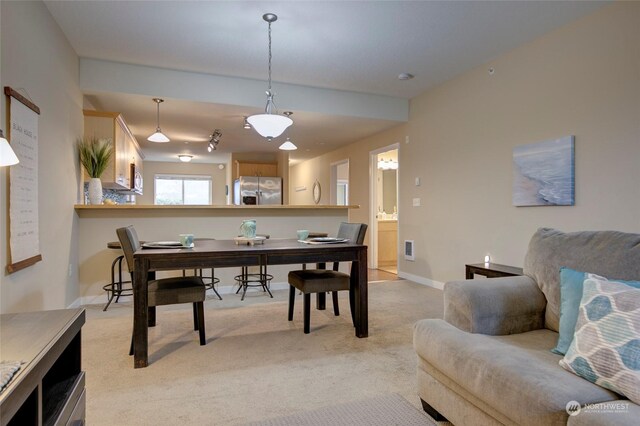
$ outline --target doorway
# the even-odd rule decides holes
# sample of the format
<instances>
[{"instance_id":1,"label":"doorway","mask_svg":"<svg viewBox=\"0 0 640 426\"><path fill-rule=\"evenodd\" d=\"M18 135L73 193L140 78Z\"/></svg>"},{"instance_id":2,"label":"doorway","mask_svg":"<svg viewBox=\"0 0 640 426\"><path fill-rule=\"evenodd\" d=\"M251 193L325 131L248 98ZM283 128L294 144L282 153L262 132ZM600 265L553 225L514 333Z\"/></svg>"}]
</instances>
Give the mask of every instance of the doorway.
<instances>
[{"instance_id":1,"label":"doorway","mask_svg":"<svg viewBox=\"0 0 640 426\"><path fill-rule=\"evenodd\" d=\"M330 199L330 204L335 205L349 205L349 160L345 159L331 164L330 175L331 184Z\"/></svg>"},{"instance_id":2,"label":"doorway","mask_svg":"<svg viewBox=\"0 0 640 426\"><path fill-rule=\"evenodd\" d=\"M398 182L399 164L398 157L399 143L370 152L370 198L371 202L370 209L370 219L371 229L370 240L372 252L370 267L397 275L398 243Z\"/></svg>"}]
</instances>

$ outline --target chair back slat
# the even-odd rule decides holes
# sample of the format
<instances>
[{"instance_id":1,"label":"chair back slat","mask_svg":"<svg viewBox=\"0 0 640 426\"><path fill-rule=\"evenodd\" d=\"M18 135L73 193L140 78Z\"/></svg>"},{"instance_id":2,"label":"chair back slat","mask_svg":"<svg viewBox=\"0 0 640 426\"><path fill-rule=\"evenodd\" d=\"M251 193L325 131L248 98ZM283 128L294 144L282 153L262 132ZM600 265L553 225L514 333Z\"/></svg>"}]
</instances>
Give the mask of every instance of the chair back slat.
<instances>
[{"instance_id":1,"label":"chair back slat","mask_svg":"<svg viewBox=\"0 0 640 426\"><path fill-rule=\"evenodd\" d=\"M140 243L136 232L133 226L126 226L128 227L117 228L116 232L121 245L122 250L123 250L129 273L132 273L134 269L134 263L133 256L135 252L140 248Z\"/></svg>"}]
</instances>

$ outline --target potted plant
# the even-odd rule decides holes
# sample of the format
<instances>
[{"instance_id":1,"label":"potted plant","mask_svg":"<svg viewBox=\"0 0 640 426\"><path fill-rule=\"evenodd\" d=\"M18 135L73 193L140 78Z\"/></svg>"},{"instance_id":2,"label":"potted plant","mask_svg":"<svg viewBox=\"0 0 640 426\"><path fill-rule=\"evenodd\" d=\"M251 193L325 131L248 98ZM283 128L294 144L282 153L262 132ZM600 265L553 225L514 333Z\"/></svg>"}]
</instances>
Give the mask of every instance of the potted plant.
<instances>
[{"instance_id":1,"label":"potted plant","mask_svg":"<svg viewBox=\"0 0 640 426\"><path fill-rule=\"evenodd\" d=\"M113 149L111 139L99 139L94 137L90 138L78 139L77 144L80 158L80 162L87 172L90 178L88 189L89 204L102 204L102 196L103 198L102 186L100 178L107 167L110 159L113 154Z\"/></svg>"}]
</instances>

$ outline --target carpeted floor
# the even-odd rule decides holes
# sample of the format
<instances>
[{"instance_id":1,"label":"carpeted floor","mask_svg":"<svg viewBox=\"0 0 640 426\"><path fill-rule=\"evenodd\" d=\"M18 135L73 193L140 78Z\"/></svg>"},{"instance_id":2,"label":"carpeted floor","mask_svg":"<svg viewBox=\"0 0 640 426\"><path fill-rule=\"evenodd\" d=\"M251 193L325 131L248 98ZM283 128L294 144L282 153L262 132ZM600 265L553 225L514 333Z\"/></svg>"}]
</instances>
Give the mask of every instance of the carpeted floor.
<instances>
[{"instance_id":1,"label":"carpeted floor","mask_svg":"<svg viewBox=\"0 0 640 426\"><path fill-rule=\"evenodd\" d=\"M149 332L150 367L143 369L133 369L133 360L128 355L132 319L130 302L115 304L105 313L99 305L87 306L87 322L83 330L83 367L87 373L87 423L93 425L237 425L290 415L389 394L398 394L419 409L415 378L416 359L412 346L412 324L419 319L442 317L443 304L441 291L404 280L369 284L369 338L356 339L350 319L347 293L341 294L342 316L333 316L329 297L327 311L311 311L311 334L304 336L302 328L302 298L298 295L293 323L287 321L287 290L274 291L274 300L257 291L250 292L243 303L237 295L223 295L223 302L210 297L205 306L207 346L199 346L196 333L193 329L191 305L158 307L158 325Z\"/></svg>"}]
</instances>

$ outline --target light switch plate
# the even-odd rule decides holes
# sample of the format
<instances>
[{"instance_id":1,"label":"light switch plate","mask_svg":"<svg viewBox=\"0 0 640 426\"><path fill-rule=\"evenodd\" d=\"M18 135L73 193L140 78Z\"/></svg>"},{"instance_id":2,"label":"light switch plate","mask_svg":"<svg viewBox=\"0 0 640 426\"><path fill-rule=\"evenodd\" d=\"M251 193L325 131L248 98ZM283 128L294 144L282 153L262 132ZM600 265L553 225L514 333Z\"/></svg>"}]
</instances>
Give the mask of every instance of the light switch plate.
<instances>
[{"instance_id":1,"label":"light switch plate","mask_svg":"<svg viewBox=\"0 0 640 426\"><path fill-rule=\"evenodd\" d=\"M420 177L416 177L415 180L415 186L420 186L421 182Z\"/></svg>"},{"instance_id":2,"label":"light switch plate","mask_svg":"<svg viewBox=\"0 0 640 426\"><path fill-rule=\"evenodd\" d=\"M416 207L421 206L421 199L419 198L413 198L413 206Z\"/></svg>"}]
</instances>

